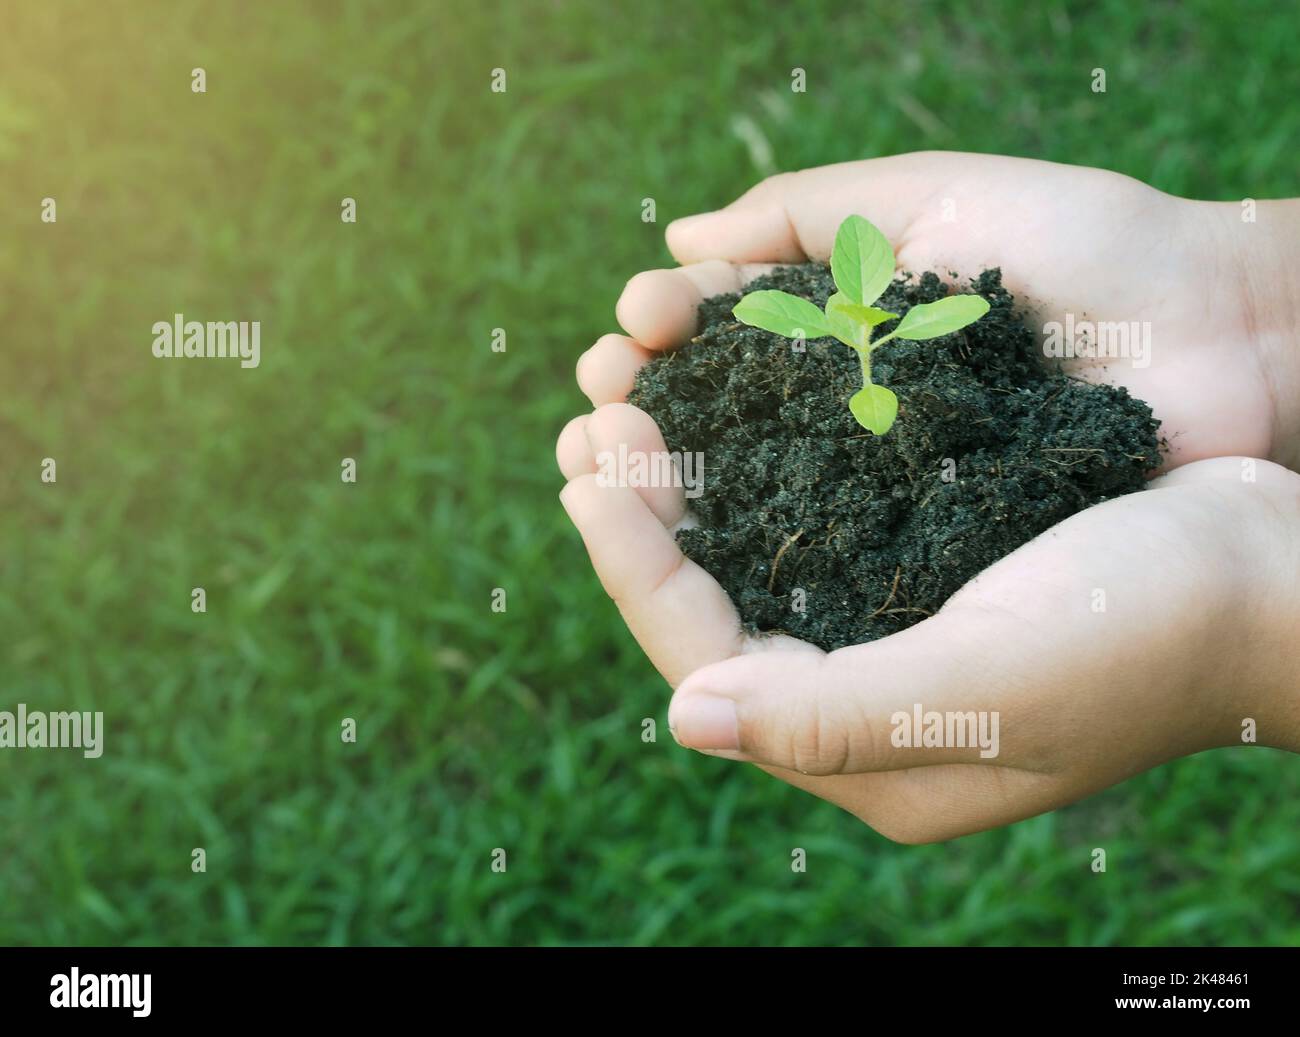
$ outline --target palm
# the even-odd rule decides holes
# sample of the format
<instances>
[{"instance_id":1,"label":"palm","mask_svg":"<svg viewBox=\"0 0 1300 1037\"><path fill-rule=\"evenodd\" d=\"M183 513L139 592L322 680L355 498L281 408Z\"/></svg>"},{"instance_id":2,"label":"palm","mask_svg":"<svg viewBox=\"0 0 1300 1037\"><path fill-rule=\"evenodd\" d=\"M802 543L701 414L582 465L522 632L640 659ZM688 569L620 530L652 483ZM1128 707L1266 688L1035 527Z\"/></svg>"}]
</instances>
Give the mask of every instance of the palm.
<instances>
[{"instance_id":1,"label":"palm","mask_svg":"<svg viewBox=\"0 0 1300 1037\"><path fill-rule=\"evenodd\" d=\"M1000 753L996 760L926 765L925 748L860 773L798 773L810 766L764 769L839 805L878 829L902 839L943 819L949 835L1016 820L1072 801L1167 760L1223 743L1235 733L1237 717L1223 715L1207 728L1223 736L1207 738L1205 717L1228 712L1218 706L1228 674L1207 673L1192 646L1214 642L1231 575L1223 570L1235 536L1251 519L1235 462L1206 462L1153 483L1151 490L1088 509L1044 533L970 582L934 617L883 641L841 649L823 658L819 680L833 681L835 672L854 675L870 705L866 714L841 728L848 734L882 729L895 710L910 711L923 687L948 689L928 696L924 708L1000 712L1002 720ZM768 680L794 692L807 659L774 654L762 659ZM863 745L815 746L817 765L882 758L863 736ZM952 673L926 674L926 666L951 667ZM1189 554L1205 560L1192 569L1182 563Z\"/></svg>"},{"instance_id":2,"label":"palm","mask_svg":"<svg viewBox=\"0 0 1300 1037\"><path fill-rule=\"evenodd\" d=\"M1222 251L1208 240L1205 220L1188 220L1186 204L1125 176L1099 170L992 156L917 155L915 172L899 174L909 185L905 202L882 210L885 233L899 245L900 266L913 270L957 271L969 275L989 266L1001 266L1005 283L1039 325L1073 314L1076 321L1150 322L1152 351L1149 366L1137 368L1127 360L1079 361L1072 365L1081 376L1121 383L1152 405L1169 440L1171 465L1228 453L1263 457L1269 450L1271 401L1258 367L1243 357L1250 333L1234 270L1219 261Z\"/></svg>"}]
</instances>

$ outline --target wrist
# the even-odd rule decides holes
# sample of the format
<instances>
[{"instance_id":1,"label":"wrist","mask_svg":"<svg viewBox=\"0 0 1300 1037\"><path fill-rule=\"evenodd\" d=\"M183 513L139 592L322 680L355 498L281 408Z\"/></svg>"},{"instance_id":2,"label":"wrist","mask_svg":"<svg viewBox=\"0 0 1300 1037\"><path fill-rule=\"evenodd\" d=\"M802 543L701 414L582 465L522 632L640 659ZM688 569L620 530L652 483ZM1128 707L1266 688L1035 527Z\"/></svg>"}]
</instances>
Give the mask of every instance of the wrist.
<instances>
[{"instance_id":1,"label":"wrist","mask_svg":"<svg viewBox=\"0 0 1300 1037\"><path fill-rule=\"evenodd\" d=\"M1291 469L1300 468L1300 282L1295 273L1300 267L1300 199L1243 202L1193 202L1211 230L1210 247L1223 259L1217 265L1231 281L1242 343L1259 367L1273 405L1270 459Z\"/></svg>"},{"instance_id":2,"label":"wrist","mask_svg":"<svg viewBox=\"0 0 1300 1037\"><path fill-rule=\"evenodd\" d=\"M1247 721L1253 724L1256 743L1300 753L1300 474L1260 461L1250 470L1254 483L1243 478L1242 490L1247 496L1237 543L1251 556L1252 564L1241 566L1246 584L1243 601L1244 635L1238 639L1232 693L1241 740L1246 743Z\"/></svg>"}]
</instances>

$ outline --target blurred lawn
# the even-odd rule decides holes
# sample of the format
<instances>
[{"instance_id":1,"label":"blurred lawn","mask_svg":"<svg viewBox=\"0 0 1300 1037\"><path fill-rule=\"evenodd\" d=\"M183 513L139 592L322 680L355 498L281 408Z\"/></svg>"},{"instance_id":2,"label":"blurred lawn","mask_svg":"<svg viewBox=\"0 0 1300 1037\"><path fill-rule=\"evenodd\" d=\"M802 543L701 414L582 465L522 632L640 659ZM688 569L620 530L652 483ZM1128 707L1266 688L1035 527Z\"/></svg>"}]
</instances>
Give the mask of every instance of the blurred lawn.
<instances>
[{"instance_id":1,"label":"blurred lawn","mask_svg":"<svg viewBox=\"0 0 1300 1037\"><path fill-rule=\"evenodd\" d=\"M67 752L0 752L0 941L7 943L1294 943L1300 940L1300 763L1268 749L1223 751L1179 762L1056 814L942 846L895 847L842 813L755 772L678 750L665 729L667 691L621 626L556 502L553 434L584 405L571 380L576 354L612 324L612 301L631 272L669 262L660 231L669 218L725 203L762 174L744 136L762 135L779 169L931 147L1003 152L1115 168L1174 192L1221 199L1295 194L1300 114L1294 14L1280 4L1014 3L962 20L947 5L698 3L32 2L5 4L0 57L0 708L104 710L108 732L102 760ZM262 367L152 359L150 324L177 311L195 319L262 320ZM207 588L209 613L190 613L190 587ZM358 719L359 744L339 743L343 716ZM357 225L339 222L341 197L358 199ZM338 480L343 456L360 463L355 487ZM641 742L641 718L658 718L661 741ZM807 94L790 93L791 67L807 68ZM38 481L44 456L58 460L57 485ZM38 220L44 196L58 200L58 224ZM641 223L642 198L657 199L659 225ZM488 91L492 68L508 70L507 94ZM1107 874L1088 870L1093 847L1108 849ZM193 66L207 69L207 95L189 91ZM492 588L508 589L508 613L490 612ZM208 873L190 873L194 846L207 848ZM808 850L807 874L790 872L792 848ZM1108 93L1088 89L1095 66L1107 68ZM507 329L508 353L489 350L494 327ZM489 869L494 847L509 851L506 874Z\"/></svg>"}]
</instances>

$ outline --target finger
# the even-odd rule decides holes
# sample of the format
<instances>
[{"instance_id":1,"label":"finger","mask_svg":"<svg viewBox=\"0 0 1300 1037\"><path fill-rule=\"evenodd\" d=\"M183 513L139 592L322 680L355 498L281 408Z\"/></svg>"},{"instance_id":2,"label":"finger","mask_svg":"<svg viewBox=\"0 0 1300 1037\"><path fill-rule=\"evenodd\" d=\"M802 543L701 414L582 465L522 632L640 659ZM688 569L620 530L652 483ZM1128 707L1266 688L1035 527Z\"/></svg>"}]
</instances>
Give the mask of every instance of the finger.
<instances>
[{"instance_id":1,"label":"finger","mask_svg":"<svg viewBox=\"0 0 1300 1037\"><path fill-rule=\"evenodd\" d=\"M596 462L586 434L586 427L591 415L579 415L569 421L559 435L556 446L556 461L566 480L571 480L583 474L596 472Z\"/></svg>"},{"instance_id":2,"label":"finger","mask_svg":"<svg viewBox=\"0 0 1300 1037\"><path fill-rule=\"evenodd\" d=\"M913 153L779 174L764 181L724 209L674 220L666 230L666 240L673 257L683 264L721 258L736 263L772 261L791 262L829 257L839 223L850 214L864 215L895 244L921 209L931 204L959 161L979 162L980 157L933 153Z\"/></svg>"},{"instance_id":3,"label":"finger","mask_svg":"<svg viewBox=\"0 0 1300 1037\"><path fill-rule=\"evenodd\" d=\"M640 345L633 339L622 335L608 334L603 336L591 347L580 356L576 366L576 377L579 387L587 396L594 407L625 400L633 385L636 373L654 354Z\"/></svg>"},{"instance_id":4,"label":"finger","mask_svg":"<svg viewBox=\"0 0 1300 1037\"><path fill-rule=\"evenodd\" d=\"M1009 645L1025 646L1025 634L1014 617L979 608L953 609L882 640L833 652L819 659L781 654L733 659L692 674L676 691L668 717L678 741L689 747L809 775L853 774L957 763L1014 763L1016 731L1002 731L1003 715L1028 716L1052 673ZM1026 733L1037 727L1030 719Z\"/></svg>"},{"instance_id":5,"label":"finger","mask_svg":"<svg viewBox=\"0 0 1300 1037\"><path fill-rule=\"evenodd\" d=\"M621 326L643 347L655 351L676 347L690 340L698 328L698 307L703 300L716 295L740 291L748 281L773 268L769 263L737 265L719 261L710 261L671 269L646 271L634 276L627 284L616 306L616 315Z\"/></svg>"},{"instance_id":6,"label":"finger","mask_svg":"<svg viewBox=\"0 0 1300 1037\"><path fill-rule=\"evenodd\" d=\"M691 671L739 653L745 644L738 617L723 589L702 568L683 556L671 533L634 488L601 485L597 475L587 473L569 482L559 498L582 537L596 572L638 643L665 679L674 687Z\"/></svg>"},{"instance_id":7,"label":"finger","mask_svg":"<svg viewBox=\"0 0 1300 1037\"><path fill-rule=\"evenodd\" d=\"M805 261L815 254L807 249L790 217L790 204L808 181L808 173L780 173L761 181L721 210L684 217L671 222L664 233L670 251L679 263L694 263L709 259L733 257L732 262L766 261L792 263ZM686 259L682 256L700 257Z\"/></svg>"},{"instance_id":8,"label":"finger","mask_svg":"<svg viewBox=\"0 0 1300 1037\"><path fill-rule=\"evenodd\" d=\"M634 276L627 284L616 306L616 317L626 332L648 350L661 350L682 344L695 334L697 326L697 310L703 299L720 294L737 291L741 288L740 274L732 264L718 260L680 268L645 271Z\"/></svg>"},{"instance_id":9,"label":"finger","mask_svg":"<svg viewBox=\"0 0 1300 1037\"><path fill-rule=\"evenodd\" d=\"M694 484L701 474L691 458L685 458L682 467L675 466L657 424L644 411L625 403L610 403L598 408L584 427L589 449L602 482L633 486L654 515L666 526L674 526L686 516L684 475Z\"/></svg>"}]
</instances>

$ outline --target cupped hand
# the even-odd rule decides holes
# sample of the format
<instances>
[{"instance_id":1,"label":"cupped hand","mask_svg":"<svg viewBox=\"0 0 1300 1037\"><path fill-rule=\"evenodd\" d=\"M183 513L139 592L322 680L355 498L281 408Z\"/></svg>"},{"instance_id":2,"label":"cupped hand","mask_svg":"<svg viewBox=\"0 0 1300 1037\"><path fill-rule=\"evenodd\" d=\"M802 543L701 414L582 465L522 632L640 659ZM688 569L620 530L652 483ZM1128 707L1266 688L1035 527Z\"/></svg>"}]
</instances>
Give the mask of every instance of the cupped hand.
<instances>
[{"instance_id":1,"label":"cupped hand","mask_svg":"<svg viewBox=\"0 0 1300 1037\"><path fill-rule=\"evenodd\" d=\"M745 761L841 807L896 842L928 842L999 826L1066 804L1172 758L1242 741L1246 731L1261 744L1294 748L1300 719L1293 685L1300 609L1294 573L1300 570L1300 476L1264 460L1225 458L1197 462L1154 480L1150 489L1085 510L1046 532L973 579L933 617L888 638L828 653L788 637L749 637L721 586L678 550L671 531L686 509L681 489L606 487L593 473L596 453L663 448L653 421L632 406L613 404L596 411L567 462L591 468L571 478L561 498L585 542L598 575L646 654L676 690L668 716L678 742L712 755ZM955 717L970 740L926 748L918 728L909 737L899 718Z\"/></svg>"},{"instance_id":2,"label":"cupped hand","mask_svg":"<svg viewBox=\"0 0 1300 1037\"><path fill-rule=\"evenodd\" d=\"M1207 457L1241 455L1289 461L1278 442L1280 421L1267 358L1262 353L1252 288L1260 279L1251 269L1262 230L1240 220L1236 206L1177 199L1124 175L1096 169L991 155L926 152L821 167L768 178L725 209L677 220L667 230L667 244L681 268L642 272L628 283L616 310L626 335L606 335L584 354L578 365L578 382L595 406L625 399L636 370L655 351L680 345L696 331L696 308L703 297L736 290L770 264L828 259L838 225L851 213L866 216L893 242L900 270L974 276L987 267L1001 267L1005 285L1024 307L1030 326L1040 331L1047 322L1117 322L1149 328L1149 354L1124 358L1067 360L1066 369L1082 377L1124 385L1151 405L1168 440L1168 467Z\"/></svg>"},{"instance_id":3,"label":"cupped hand","mask_svg":"<svg viewBox=\"0 0 1300 1037\"><path fill-rule=\"evenodd\" d=\"M991 827L1054 808L1176 756L1240 740L1244 717L1253 718L1263 744L1289 745L1298 724L1277 676L1297 615L1294 589L1277 574L1297 570L1292 531L1300 517L1300 477L1277 466L1224 455L1266 456L1277 447L1277 417L1222 219L1113 173L993 156L922 154L836 166L772 178L724 210L676 222L667 235L680 269L642 273L630 281L616 310L627 335L606 335L581 357L577 379L597 409L570 422L556 447L567 485L561 496L603 582L641 646L675 689L669 722L683 745L751 763L848 810L896 841L929 841ZM1006 285L1042 319L1151 321L1154 353L1149 368L1109 361L1106 370L1077 365L1079 375L1124 383L1162 418L1175 469L1146 491L1092 508L1051 529L974 579L932 618L891 637L829 653L787 637L748 637L721 586L677 549L672 530L687 516L681 489L602 486L594 473L602 450L665 451L655 422L624 401L636 371L657 350L674 348L695 332L695 309L705 296L736 290L769 264L827 257L839 222L852 211L865 215L892 239L903 269L975 272L1000 264ZM998 717L998 750L900 746L900 716L917 712Z\"/></svg>"}]
</instances>

